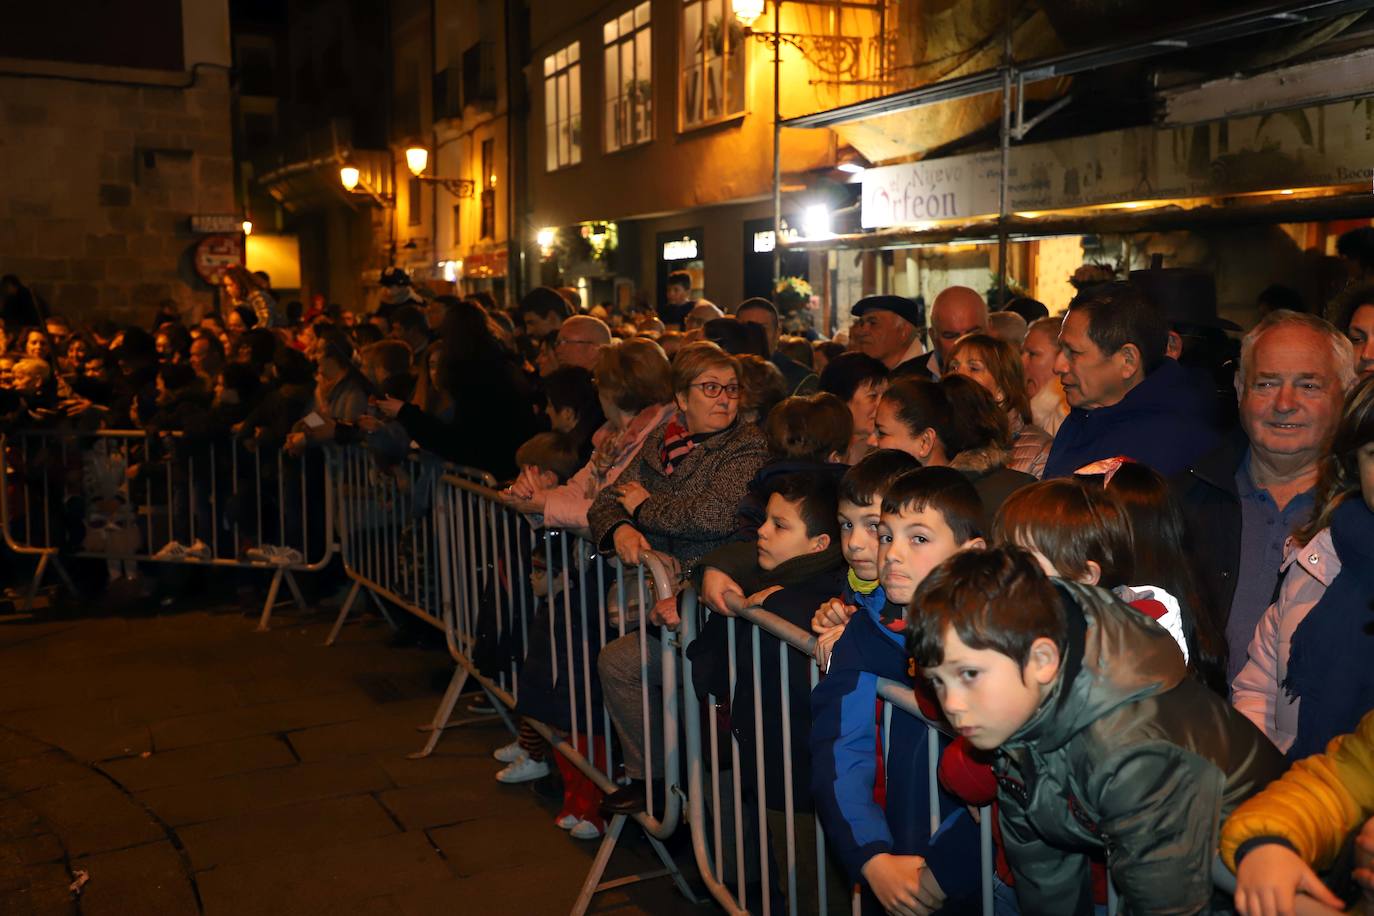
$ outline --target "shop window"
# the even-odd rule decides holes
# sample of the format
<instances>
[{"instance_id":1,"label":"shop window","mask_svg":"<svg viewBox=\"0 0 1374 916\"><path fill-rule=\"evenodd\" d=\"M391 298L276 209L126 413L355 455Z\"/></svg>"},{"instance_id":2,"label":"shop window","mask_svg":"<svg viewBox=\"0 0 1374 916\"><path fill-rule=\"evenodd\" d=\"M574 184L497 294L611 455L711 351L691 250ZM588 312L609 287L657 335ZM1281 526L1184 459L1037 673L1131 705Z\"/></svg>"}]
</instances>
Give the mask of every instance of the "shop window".
<instances>
[{"instance_id":1,"label":"shop window","mask_svg":"<svg viewBox=\"0 0 1374 916\"><path fill-rule=\"evenodd\" d=\"M682 127L687 128L712 122L741 113L744 109L745 37L742 27L733 15L730 0L685 0L682 10L681 83Z\"/></svg>"},{"instance_id":2,"label":"shop window","mask_svg":"<svg viewBox=\"0 0 1374 916\"><path fill-rule=\"evenodd\" d=\"M581 156L580 46L577 41L544 58L544 91L546 130L546 170L552 171L580 163Z\"/></svg>"},{"instance_id":3,"label":"shop window","mask_svg":"<svg viewBox=\"0 0 1374 916\"><path fill-rule=\"evenodd\" d=\"M482 166L480 204L480 238L485 239L494 238L496 230L496 189L494 139L485 139L481 145L481 162Z\"/></svg>"},{"instance_id":4,"label":"shop window","mask_svg":"<svg viewBox=\"0 0 1374 916\"><path fill-rule=\"evenodd\" d=\"M605 65L604 80L604 97L606 109L604 124L606 151L612 151L651 140L653 135L652 120L652 96L650 4L646 1L605 23L603 29Z\"/></svg>"}]
</instances>

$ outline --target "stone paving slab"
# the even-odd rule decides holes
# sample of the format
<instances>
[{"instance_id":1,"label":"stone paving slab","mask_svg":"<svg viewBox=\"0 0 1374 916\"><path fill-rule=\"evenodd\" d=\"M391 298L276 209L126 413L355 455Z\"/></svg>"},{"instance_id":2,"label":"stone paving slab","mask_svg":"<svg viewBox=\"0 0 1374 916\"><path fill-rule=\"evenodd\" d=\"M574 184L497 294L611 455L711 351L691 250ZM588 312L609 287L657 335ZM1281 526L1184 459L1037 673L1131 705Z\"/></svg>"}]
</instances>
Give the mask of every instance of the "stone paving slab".
<instances>
[{"instance_id":1,"label":"stone paving slab","mask_svg":"<svg viewBox=\"0 0 1374 916\"><path fill-rule=\"evenodd\" d=\"M511 739L496 720L448 729L431 758L408 759L426 738L415 727L429 720L452 668L443 652L388 647L389 630L373 621L349 626L335 648L321 646L331 620L323 614L280 620L269 634L255 634L251 615L213 609L0 624L0 911L0 916L236 914L310 916L417 916L423 912L562 914L574 901L599 844L577 841L551 824L559 806L539 799L527 786L498 785L490 752ZM593 913L697 913L664 878L598 896ZM658 868L648 846L629 829L607 872L612 876ZM90 875L78 899L68 889L78 869Z\"/></svg>"}]
</instances>

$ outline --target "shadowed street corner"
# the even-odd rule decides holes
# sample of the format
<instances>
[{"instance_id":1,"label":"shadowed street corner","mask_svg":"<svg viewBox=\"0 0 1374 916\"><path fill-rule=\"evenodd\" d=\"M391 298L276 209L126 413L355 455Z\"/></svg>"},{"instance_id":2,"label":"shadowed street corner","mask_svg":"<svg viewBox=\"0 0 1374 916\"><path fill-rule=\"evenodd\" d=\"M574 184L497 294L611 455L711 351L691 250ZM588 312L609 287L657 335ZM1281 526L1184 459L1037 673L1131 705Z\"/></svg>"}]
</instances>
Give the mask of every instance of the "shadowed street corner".
<instances>
[{"instance_id":1,"label":"shadowed street corner","mask_svg":"<svg viewBox=\"0 0 1374 916\"><path fill-rule=\"evenodd\" d=\"M286 914L319 913L420 914L460 905L463 912L565 913L573 903L598 844L576 841L553 825L557 804L541 800L528 786L497 784L491 751L510 739L498 722L451 728L428 760L407 759L423 739L415 727L430 718L449 665L443 653L388 647L389 630L376 622L349 627L334 648L323 648L327 620L279 618L270 634L257 634L242 615L210 609L148 617L40 618L6 623L0 634L0 914ZM664 878L598 895L593 913L695 912ZM648 845L627 830L607 877L655 867Z\"/></svg>"}]
</instances>

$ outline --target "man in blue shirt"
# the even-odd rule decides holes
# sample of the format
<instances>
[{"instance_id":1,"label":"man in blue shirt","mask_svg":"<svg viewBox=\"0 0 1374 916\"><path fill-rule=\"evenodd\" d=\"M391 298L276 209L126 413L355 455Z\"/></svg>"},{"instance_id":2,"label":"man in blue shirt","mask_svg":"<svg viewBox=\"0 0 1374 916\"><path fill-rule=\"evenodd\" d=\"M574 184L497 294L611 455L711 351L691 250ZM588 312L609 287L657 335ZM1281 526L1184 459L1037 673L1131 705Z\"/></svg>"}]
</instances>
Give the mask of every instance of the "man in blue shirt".
<instances>
[{"instance_id":1,"label":"man in blue shirt","mask_svg":"<svg viewBox=\"0 0 1374 916\"><path fill-rule=\"evenodd\" d=\"M1241 428L1231 439L1197 461L1174 483L1189 519L1203 581L1208 586L1211 609L1224 617L1229 654L1228 682L1242 669L1255 628L1273 598L1287 536L1310 516L1323 449L1338 419L1345 394L1355 379L1353 350L1346 336L1320 318L1279 309L1263 319L1243 340L1238 381Z\"/></svg>"}]
</instances>

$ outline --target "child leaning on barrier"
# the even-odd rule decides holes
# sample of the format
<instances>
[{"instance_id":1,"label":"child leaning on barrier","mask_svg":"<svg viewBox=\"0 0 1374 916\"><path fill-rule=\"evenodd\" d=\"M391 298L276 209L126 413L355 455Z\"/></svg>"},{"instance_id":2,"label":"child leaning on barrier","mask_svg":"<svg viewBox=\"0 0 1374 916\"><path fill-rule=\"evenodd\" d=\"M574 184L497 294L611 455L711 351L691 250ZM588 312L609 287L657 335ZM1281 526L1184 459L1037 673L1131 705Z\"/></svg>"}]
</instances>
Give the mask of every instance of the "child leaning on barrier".
<instances>
[{"instance_id":1,"label":"child leaning on barrier","mask_svg":"<svg viewBox=\"0 0 1374 916\"><path fill-rule=\"evenodd\" d=\"M882 735L877 683L883 678L909 684L913 679L903 637L911 595L931 569L960 550L983 547L983 506L974 488L962 474L950 468L921 468L899 472L915 463L908 455L899 463L888 449L865 457L841 481L840 518L851 587L846 596L856 607L837 639L833 627L821 635L832 647L819 652L827 669L811 696L812 787L816 807L831 845L853 880L869 889L888 912L914 912L922 904L934 910L948 897L952 909L978 888L978 830L958 800L942 792L931 800L928 745L932 732L924 720L894 709L889 735ZM936 803L940 830L931 836L931 807Z\"/></svg>"},{"instance_id":2,"label":"child leaning on barrier","mask_svg":"<svg viewBox=\"0 0 1374 916\"><path fill-rule=\"evenodd\" d=\"M1352 877L1361 894L1359 913L1374 912L1374 712L1364 715L1354 733L1335 737L1324 752L1298 761L1287 773L1237 808L1224 825L1221 838L1221 857L1238 876L1234 903L1242 916L1275 916L1291 912L1305 896L1333 908L1343 909L1343 902L1330 891L1316 872L1336 871L1350 838L1355 834Z\"/></svg>"},{"instance_id":3,"label":"child leaning on barrier","mask_svg":"<svg viewBox=\"0 0 1374 916\"><path fill-rule=\"evenodd\" d=\"M729 699L729 725L740 746L741 784L748 806L759 804L756 765L759 740L763 745L763 782L776 885L782 885L787 864L784 761L791 761L795 851L801 909L808 912L815 907L815 837L810 788L809 732L810 656L799 650L787 651L788 693L785 710L781 696L780 639L762 630L759 634L759 696L755 695L751 633L748 627L738 628L733 696L730 689L727 617L739 606L759 606L804 632L815 606L843 589L846 568L839 548L836 480L825 470L775 477L756 543L738 542L719 548L703 559L703 600L715 612L686 651L693 664L693 683L701 700L714 693L718 701ZM827 882L828 911L844 912L848 906L846 882L836 873ZM789 719L791 746L783 741L784 716ZM755 703L761 712L762 736L756 733Z\"/></svg>"},{"instance_id":4,"label":"child leaning on barrier","mask_svg":"<svg viewBox=\"0 0 1374 916\"><path fill-rule=\"evenodd\" d=\"M1178 646L1167 632L1105 590L1048 577L1028 550L1005 546L955 555L931 573L916 592L908 641L914 659L932 684L947 719L977 750L994 751L1000 831L1022 912L1092 914L1094 907L1088 854L1101 853L1128 912L1154 913L1210 911L1221 822L1243 801L1283 772L1283 758L1251 723L1189 674Z\"/></svg>"}]
</instances>

